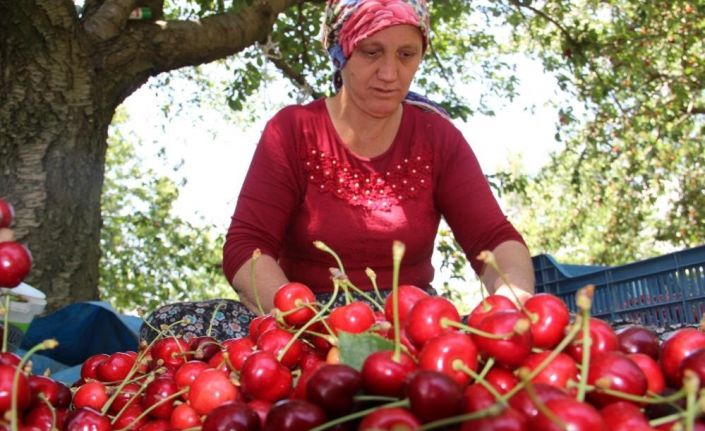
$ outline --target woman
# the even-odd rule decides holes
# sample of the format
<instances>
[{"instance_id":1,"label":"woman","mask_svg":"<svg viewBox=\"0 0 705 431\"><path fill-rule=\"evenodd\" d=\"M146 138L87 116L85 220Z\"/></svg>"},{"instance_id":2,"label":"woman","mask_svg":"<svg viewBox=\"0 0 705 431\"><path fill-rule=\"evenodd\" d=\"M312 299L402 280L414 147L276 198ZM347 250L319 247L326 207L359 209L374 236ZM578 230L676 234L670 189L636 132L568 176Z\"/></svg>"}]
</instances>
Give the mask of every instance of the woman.
<instances>
[{"instance_id":1,"label":"woman","mask_svg":"<svg viewBox=\"0 0 705 431\"><path fill-rule=\"evenodd\" d=\"M407 246L399 281L430 290L434 272L431 261L436 233L442 216L446 219L474 268L490 291L514 297L500 277L476 258L482 250L493 250L497 263L522 301L533 293L533 267L522 238L503 215L467 142L436 105L408 91L428 46L428 8L423 0L344 0L327 4L323 26L323 42L334 63L335 96L283 109L269 121L263 133L241 191L224 246L223 271L243 301L223 303L226 315L239 317L227 329L237 335L245 334L247 323L257 311L257 298L265 311L271 310L274 291L289 280L305 283L322 298L333 289L329 269L337 265L333 257L312 245L318 239L339 254L351 283L364 290L373 287L364 270L369 267L375 271L380 288L389 289L392 277L392 241L399 240ZM262 254L252 265L253 251L260 250ZM257 292L250 286L254 276ZM212 307L212 302L200 304L206 308Z\"/></svg>"}]
</instances>

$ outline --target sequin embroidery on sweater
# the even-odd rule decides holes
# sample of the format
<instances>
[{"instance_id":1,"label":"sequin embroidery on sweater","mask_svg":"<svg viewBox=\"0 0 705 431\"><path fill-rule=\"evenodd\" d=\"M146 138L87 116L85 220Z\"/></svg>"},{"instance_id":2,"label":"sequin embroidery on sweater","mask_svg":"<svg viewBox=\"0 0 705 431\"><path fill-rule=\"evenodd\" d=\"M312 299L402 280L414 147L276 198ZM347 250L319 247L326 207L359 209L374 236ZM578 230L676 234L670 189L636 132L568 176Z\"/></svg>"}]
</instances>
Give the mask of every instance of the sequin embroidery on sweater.
<instances>
[{"instance_id":1,"label":"sequin embroidery on sweater","mask_svg":"<svg viewBox=\"0 0 705 431\"><path fill-rule=\"evenodd\" d=\"M380 210L389 211L393 206L398 205L404 200L416 198L421 190L430 187L432 178L432 153L428 151L422 151L408 158L403 159L389 170L381 173L364 171L339 160L320 150L309 147L301 155L309 182L314 185L322 192L328 192L354 206L358 206L370 210Z\"/></svg>"}]
</instances>

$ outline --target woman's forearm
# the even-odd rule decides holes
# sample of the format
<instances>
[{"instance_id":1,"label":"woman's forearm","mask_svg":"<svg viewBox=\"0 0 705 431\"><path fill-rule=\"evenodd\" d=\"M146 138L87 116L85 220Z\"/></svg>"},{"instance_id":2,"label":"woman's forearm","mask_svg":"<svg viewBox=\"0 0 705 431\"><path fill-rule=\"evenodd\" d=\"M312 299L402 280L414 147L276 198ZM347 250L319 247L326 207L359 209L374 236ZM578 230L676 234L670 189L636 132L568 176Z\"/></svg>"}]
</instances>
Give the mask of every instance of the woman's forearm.
<instances>
[{"instance_id":1,"label":"woman's forearm","mask_svg":"<svg viewBox=\"0 0 705 431\"><path fill-rule=\"evenodd\" d=\"M260 314L257 303L258 297L264 313L268 313L274 308L273 303L273 298L277 288L289 281L275 259L267 255L261 255L256 261L254 267L254 287L252 281L252 258L247 261L235 274L231 283L239 295L242 303L255 313Z\"/></svg>"},{"instance_id":2,"label":"woman's forearm","mask_svg":"<svg viewBox=\"0 0 705 431\"><path fill-rule=\"evenodd\" d=\"M534 292L535 284L533 264L528 249L521 243L517 241L507 241L498 245L492 252L496 263L503 276L501 276L489 265L485 265L481 278L484 284L491 293L499 294L514 299L516 294L522 302L529 298Z\"/></svg>"}]
</instances>

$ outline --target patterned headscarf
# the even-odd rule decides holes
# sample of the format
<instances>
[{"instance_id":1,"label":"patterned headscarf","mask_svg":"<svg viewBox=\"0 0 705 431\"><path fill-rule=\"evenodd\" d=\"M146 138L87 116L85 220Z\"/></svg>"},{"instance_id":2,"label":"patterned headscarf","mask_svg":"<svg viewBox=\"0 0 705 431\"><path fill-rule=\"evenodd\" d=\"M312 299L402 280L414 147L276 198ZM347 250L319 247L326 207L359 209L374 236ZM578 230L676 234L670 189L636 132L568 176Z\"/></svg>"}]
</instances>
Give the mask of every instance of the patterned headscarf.
<instances>
[{"instance_id":1,"label":"patterned headscarf","mask_svg":"<svg viewBox=\"0 0 705 431\"><path fill-rule=\"evenodd\" d=\"M347 60L360 42L375 33L392 26L406 24L418 27L422 35L424 52L428 46L429 36L429 14L426 0L327 0L321 31L322 43L331 58L335 69L334 84L337 90L342 84L340 77L340 70L344 67ZM406 101L438 113L444 117L448 117L447 112L437 104L416 93L409 92Z\"/></svg>"}]
</instances>

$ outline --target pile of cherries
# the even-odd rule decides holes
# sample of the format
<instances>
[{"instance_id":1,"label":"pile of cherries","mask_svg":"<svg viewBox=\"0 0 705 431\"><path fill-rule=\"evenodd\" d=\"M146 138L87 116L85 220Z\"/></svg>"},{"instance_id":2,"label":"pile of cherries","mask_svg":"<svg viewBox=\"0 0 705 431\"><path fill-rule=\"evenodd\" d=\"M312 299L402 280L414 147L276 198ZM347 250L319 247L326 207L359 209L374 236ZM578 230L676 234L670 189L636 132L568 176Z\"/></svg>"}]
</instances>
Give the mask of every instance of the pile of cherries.
<instances>
[{"instance_id":1,"label":"pile of cherries","mask_svg":"<svg viewBox=\"0 0 705 431\"><path fill-rule=\"evenodd\" d=\"M352 286L342 278L335 280L331 301L321 305L307 285L290 281L276 291L273 311L253 319L246 337L219 341L209 336L185 338L176 335L182 321L160 329L157 338L137 351L93 355L82 364L80 379L70 387L46 375L32 375L28 362L34 352L55 347L56 341L46 340L21 357L9 352L0 352L0 430L91 430L201 430L205 431L392 430L576 430L705 430L705 397L701 393L700 382L705 380L705 332L700 328L681 328L662 343L656 333L645 326L631 325L617 331L608 322L589 316L593 289L590 285L577 293L578 313L571 314L562 299L549 294L537 294L520 305L505 296L489 295L468 315L462 317L452 302L411 285L397 285L400 255L395 252L395 282L387 298L373 292L362 302L347 294ZM345 294L345 305L334 306L338 293Z\"/></svg>"}]
</instances>

